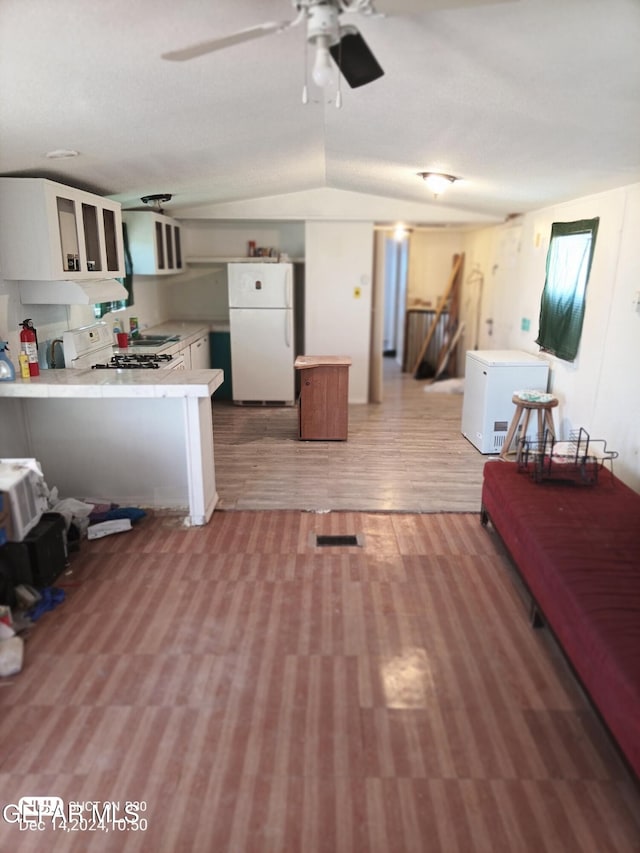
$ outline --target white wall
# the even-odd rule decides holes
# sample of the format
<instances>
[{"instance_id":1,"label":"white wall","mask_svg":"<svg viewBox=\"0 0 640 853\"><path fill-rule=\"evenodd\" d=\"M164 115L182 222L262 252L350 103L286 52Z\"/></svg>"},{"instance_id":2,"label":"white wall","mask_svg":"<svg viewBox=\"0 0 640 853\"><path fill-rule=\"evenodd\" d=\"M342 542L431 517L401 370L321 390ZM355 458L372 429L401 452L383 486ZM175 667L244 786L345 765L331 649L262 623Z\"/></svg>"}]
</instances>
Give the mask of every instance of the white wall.
<instances>
[{"instance_id":1,"label":"white wall","mask_svg":"<svg viewBox=\"0 0 640 853\"><path fill-rule=\"evenodd\" d=\"M193 267L173 281L167 292L168 308L169 317L173 319L203 321L213 326L227 326L229 321L229 312L227 274L226 265L221 266L201 266Z\"/></svg>"},{"instance_id":2,"label":"white wall","mask_svg":"<svg viewBox=\"0 0 640 853\"><path fill-rule=\"evenodd\" d=\"M409 260L407 291L407 306L418 308L435 308L444 294L451 275L454 255L462 253L463 237L461 231L419 231L415 230L410 237Z\"/></svg>"},{"instance_id":3,"label":"white wall","mask_svg":"<svg viewBox=\"0 0 640 853\"><path fill-rule=\"evenodd\" d=\"M273 248L288 254L291 259L304 256L304 223L285 221L259 221L248 219L232 220L186 219L181 217L182 229L183 252L186 259L208 257L246 257L248 253L248 244L250 240L256 242L256 247Z\"/></svg>"},{"instance_id":4,"label":"white wall","mask_svg":"<svg viewBox=\"0 0 640 853\"><path fill-rule=\"evenodd\" d=\"M352 358L349 379L349 399L351 403L365 403L368 399L369 355L371 318L373 247L373 222L307 222L305 234L306 275L305 348L308 355L346 355Z\"/></svg>"},{"instance_id":5,"label":"white wall","mask_svg":"<svg viewBox=\"0 0 640 853\"><path fill-rule=\"evenodd\" d=\"M640 385L636 368L640 361L640 311L632 302L640 286L640 265L637 248L637 236L640 231L640 184L620 189L579 199L524 215L521 219L498 228L485 229L468 236L465 241L467 265L476 263L485 274L482 326L488 317L494 318L492 338L483 337L480 348L515 349L538 354L536 343L540 298L544 284L546 256L552 222L599 217L600 221L591 274L587 290L585 320L578 356L572 364L548 355L551 367L550 390L561 400L555 417L562 438L566 438L571 430L584 427L594 439L605 439L609 447L621 454L614 464L614 471L634 489L640 491ZM522 330L522 320L530 320L530 331Z\"/></svg>"},{"instance_id":6,"label":"white wall","mask_svg":"<svg viewBox=\"0 0 640 853\"><path fill-rule=\"evenodd\" d=\"M442 204L441 199L422 202L413 202L370 194L342 190L331 187L320 187L302 191L271 196L187 207L172 207L171 215L181 220L253 220L263 223L274 220L307 221L358 221L370 220L380 222L419 222L425 224L439 224L445 221L452 224L490 224L500 221L496 216L475 213Z\"/></svg>"}]
</instances>

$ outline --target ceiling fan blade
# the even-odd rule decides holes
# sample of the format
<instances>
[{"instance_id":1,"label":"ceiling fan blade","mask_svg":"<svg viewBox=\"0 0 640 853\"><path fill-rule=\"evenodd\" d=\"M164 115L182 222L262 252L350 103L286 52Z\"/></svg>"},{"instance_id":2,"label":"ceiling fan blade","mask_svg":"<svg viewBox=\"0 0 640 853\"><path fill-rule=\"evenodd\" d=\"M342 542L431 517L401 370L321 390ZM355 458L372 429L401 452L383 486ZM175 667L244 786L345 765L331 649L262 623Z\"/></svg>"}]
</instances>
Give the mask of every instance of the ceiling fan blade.
<instances>
[{"instance_id":1,"label":"ceiling fan blade","mask_svg":"<svg viewBox=\"0 0 640 853\"><path fill-rule=\"evenodd\" d=\"M400 14L415 14L432 11L487 5L510 2L514 2L516 0L374 0L375 9L378 13L396 16Z\"/></svg>"},{"instance_id":2,"label":"ceiling fan blade","mask_svg":"<svg viewBox=\"0 0 640 853\"><path fill-rule=\"evenodd\" d=\"M186 61L209 53L276 32L283 31L293 24L289 21L283 22L270 22L240 30L228 36L195 44L185 48L165 53L161 55L163 59L173 61Z\"/></svg>"}]
</instances>

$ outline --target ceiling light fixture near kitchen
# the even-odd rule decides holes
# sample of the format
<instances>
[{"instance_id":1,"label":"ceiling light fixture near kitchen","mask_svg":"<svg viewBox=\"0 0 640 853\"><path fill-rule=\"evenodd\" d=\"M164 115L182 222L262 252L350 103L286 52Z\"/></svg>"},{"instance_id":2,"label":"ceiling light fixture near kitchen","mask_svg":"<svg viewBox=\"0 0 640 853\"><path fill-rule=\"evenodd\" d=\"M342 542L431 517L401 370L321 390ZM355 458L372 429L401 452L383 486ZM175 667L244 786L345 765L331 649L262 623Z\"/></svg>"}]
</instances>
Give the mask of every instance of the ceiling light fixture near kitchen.
<instances>
[{"instance_id":1,"label":"ceiling light fixture near kitchen","mask_svg":"<svg viewBox=\"0 0 640 853\"><path fill-rule=\"evenodd\" d=\"M64 159L73 158L79 156L79 152L77 150L69 149L56 149L46 153L45 157L49 159Z\"/></svg>"},{"instance_id":2,"label":"ceiling light fixture near kitchen","mask_svg":"<svg viewBox=\"0 0 640 853\"><path fill-rule=\"evenodd\" d=\"M420 172L419 175L425 182L436 198L441 194L452 184L460 179L452 175L436 172Z\"/></svg>"},{"instance_id":3,"label":"ceiling light fixture near kitchen","mask_svg":"<svg viewBox=\"0 0 640 853\"><path fill-rule=\"evenodd\" d=\"M163 213L162 204L171 201L172 195L168 193L158 193L141 197L142 202L153 207L157 213Z\"/></svg>"}]
</instances>

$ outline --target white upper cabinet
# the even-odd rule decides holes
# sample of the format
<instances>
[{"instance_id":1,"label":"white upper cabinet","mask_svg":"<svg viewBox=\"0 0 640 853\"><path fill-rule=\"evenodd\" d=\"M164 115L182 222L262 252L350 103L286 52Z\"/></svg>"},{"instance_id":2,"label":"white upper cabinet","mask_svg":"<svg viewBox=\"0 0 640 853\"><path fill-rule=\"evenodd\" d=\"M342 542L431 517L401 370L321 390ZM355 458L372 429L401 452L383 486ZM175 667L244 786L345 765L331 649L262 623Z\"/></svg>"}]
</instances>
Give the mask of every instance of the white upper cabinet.
<instances>
[{"instance_id":1,"label":"white upper cabinet","mask_svg":"<svg viewBox=\"0 0 640 853\"><path fill-rule=\"evenodd\" d=\"M178 221L163 214L150 211L123 211L123 220L127 227L128 242L134 275L160 275L175 274L183 270L183 264L181 244L180 225Z\"/></svg>"},{"instance_id":2,"label":"white upper cabinet","mask_svg":"<svg viewBox=\"0 0 640 853\"><path fill-rule=\"evenodd\" d=\"M4 279L41 281L84 280L125 277L121 209L120 203L43 178L0 178L0 274Z\"/></svg>"}]
</instances>

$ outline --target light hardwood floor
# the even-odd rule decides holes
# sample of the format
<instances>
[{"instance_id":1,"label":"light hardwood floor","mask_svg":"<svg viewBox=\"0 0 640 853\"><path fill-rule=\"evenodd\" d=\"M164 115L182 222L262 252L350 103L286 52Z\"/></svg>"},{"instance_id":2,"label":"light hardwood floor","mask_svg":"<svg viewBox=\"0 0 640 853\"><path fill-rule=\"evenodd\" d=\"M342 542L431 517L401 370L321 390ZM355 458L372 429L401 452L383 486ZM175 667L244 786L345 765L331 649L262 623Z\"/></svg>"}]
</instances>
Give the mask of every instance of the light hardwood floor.
<instances>
[{"instance_id":1,"label":"light hardwood floor","mask_svg":"<svg viewBox=\"0 0 640 853\"><path fill-rule=\"evenodd\" d=\"M347 442L298 441L297 408L236 406L230 403L214 403L215 467L221 509L278 509L436 512L479 511L483 465L488 458L479 453L461 434L462 394L424 392L426 383L401 372L393 360L384 359L384 402L377 404L349 406L349 433Z\"/></svg>"}]
</instances>

